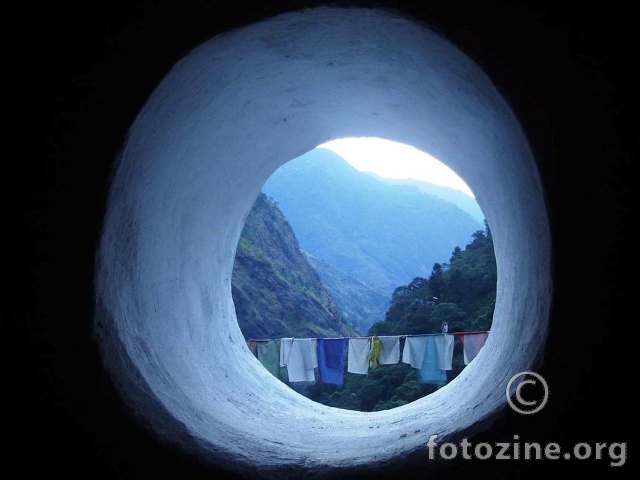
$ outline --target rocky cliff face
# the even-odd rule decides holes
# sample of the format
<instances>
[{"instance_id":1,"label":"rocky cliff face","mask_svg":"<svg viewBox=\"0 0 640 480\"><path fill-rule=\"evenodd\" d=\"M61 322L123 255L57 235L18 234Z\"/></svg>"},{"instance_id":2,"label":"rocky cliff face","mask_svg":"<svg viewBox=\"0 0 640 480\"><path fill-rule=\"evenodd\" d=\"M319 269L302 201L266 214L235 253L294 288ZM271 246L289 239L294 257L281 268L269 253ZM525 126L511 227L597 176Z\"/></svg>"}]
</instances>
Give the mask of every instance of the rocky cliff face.
<instances>
[{"instance_id":1,"label":"rocky cliff face","mask_svg":"<svg viewBox=\"0 0 640 480\"><path fill-rule=\"evenodd\" d=\"M232 278L232 294L239 325L246 338L276 338L285 336L304 337L340 336L354 334L355 330L349 326L333 300L321 282L319 275L302 252L292 229L276 205L262 193L258 196L245 224L237 249Z\"/></svg>"}]
</instances>

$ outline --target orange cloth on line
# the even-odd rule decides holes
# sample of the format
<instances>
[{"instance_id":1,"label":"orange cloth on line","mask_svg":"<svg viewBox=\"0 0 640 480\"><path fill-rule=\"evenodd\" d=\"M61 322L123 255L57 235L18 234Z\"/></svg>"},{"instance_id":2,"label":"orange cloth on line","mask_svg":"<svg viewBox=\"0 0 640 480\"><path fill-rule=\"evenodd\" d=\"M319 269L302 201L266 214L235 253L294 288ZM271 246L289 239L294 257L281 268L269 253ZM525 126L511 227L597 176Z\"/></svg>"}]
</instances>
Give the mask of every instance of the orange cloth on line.
<instances>
[{"instance_id":1,"label":"orange cloth on line","mask_svg":"<svg viewBox=\"0 0 640 480\"><path fill-rule=\"evenodd\" d=\"M246 342L249 349L253 354L253 355L257 357L257 342L253 340L247 340Z\"/></svg>"}]
</instances>

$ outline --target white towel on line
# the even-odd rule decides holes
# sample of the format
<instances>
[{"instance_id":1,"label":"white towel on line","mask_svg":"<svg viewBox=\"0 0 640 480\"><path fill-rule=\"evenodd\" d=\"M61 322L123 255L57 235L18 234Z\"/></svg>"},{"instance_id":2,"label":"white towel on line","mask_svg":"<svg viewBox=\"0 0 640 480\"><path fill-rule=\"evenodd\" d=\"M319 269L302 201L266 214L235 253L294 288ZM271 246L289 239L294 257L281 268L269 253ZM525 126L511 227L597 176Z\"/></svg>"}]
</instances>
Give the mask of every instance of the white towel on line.
<instances>
[{"instance_id":1,"label":"white towel on line","mask_svg":"<svg viewBox=\"0 0 640 480\"><path fill-rule=\"evenodd\" d=\"M369 367L369 355L371 348L371 343L370 338L350 338L348 349L347 370L349 373L362 374L367 374Z\"/></svg>"},{"instance_id":2,"label":"white towel on line","mask_svg":"<svg viewBox=\"0 0 640 480\"><path fill-rule=\"evenodd\" d=\"M400 336L378 336L381 342L381 353L379 362L381 365L386 364L397 364L400 359Z\"/></svg>"},{"instance_id":3,"label":"white towel on line","mask_svg":"<svg viewBox=\"0 0 640 480\"><path fill-rule=\"evenodd\" d=\"M402 361L409 364L413 367L419 369L422 367L425 355L427 338L426 336L407 336L405 339L404 349L403 350Z\"/></svg>"},{"instance_id":4,"label":"white towel on line","mask_svg":"<svg viewBox=\"0 0 640 480\"><path fill-rule=\"evenodd\" d=\"M315 381L315 369L318 365L317 358L317 339L313 338L293 339L288 338L281 341L281 365L287 367L288 378L290 382L309 381ZM286 350L283 357L282 350Z\"/></svg>"},{"instance_id":5,"label":"white towel on line","mask_svg":"<svg viewBox=\"0 0 640 480\"><path fill-rule=\"evenodd\" d=\"M436 358L436 368L443 370L452 370L452 363L454 344L454 335L443 334L435 336Z\"/></svg>"}]
</instances>

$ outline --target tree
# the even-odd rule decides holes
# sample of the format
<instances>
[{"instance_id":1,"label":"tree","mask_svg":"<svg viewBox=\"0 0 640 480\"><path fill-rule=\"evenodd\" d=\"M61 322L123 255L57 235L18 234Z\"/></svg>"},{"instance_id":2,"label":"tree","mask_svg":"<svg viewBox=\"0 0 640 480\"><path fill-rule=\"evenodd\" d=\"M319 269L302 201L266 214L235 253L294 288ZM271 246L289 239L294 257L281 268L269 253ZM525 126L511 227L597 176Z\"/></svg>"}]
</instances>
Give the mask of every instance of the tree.
<instances>
[{"instance_id":1,"label":"tree","mask_svg":"<svg viewBox=\"0 0 640 480\"><path fill-rule=\"evenodd\" d=\"M460 258L460 256L462 252L461 248L458 246L456 246L452 252L452 254L449 261L450 264L454 262L456 259Z\"/></svg>"},{"instance_id":2,"label":"tree","mask_svg":"<svg viewBox=\"0 0 640 480\"><path fill-rule=\"evenodd\" d=\"M472 240L465 250L455 247L448 264L435 263L428 279L416 277L407 285L398 286L394 291L384 320L376 323L369 330L369 335L408 335L440 332L443 321L449 324L449 332L460 331L490 330L495 306L497 274L491 234L485 220L485 232L479 230L472 235ZM437 386L420 383L414 369L403 362L396 365L383 365L370 371L368 375L345 374L345 383L342 387L320 384L300 388L301 393L318 402L335 407L364 411L379 411L397 407L416 400L436 390ZM465 368L461 342L454 342L453 370L447 372L448 379L452 380Z\"/></svg>"},{"instance_id":3,"label":"tree","mask_svg":"<svg viewBox=\"0 0 640 480\"><path fill-rule=\"evenodd\" d=\"M433 297L440 299L443 293L444 288L443 271L443 266L439 263L434 263L428 282L429 289Z\"/></svg>"},{"instance_id":4,"label":"tree","mask_svg":"<svg viewBox=\"0 0 640 480\"><path fill-rule=\"evenodd\" d=\"M445 303L440 304L433 309L431 316L431 323L436 331L440 331L439 328L445 321L449 327L449 331L462 331L466 330L467 319L467 315L456 303Z\"/></svg>"}]
</instances>

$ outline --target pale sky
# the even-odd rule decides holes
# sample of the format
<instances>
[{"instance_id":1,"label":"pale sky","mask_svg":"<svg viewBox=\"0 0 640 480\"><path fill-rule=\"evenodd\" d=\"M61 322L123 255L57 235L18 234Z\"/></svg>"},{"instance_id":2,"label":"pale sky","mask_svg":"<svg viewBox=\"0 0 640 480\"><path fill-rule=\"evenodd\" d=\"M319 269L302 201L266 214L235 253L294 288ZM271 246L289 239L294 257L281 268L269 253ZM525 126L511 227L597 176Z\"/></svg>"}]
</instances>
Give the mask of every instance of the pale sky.
<instances>
[{"instance_id":1,"label":"pale sky","mask_svg":"<svg viewBox=\"0 0 640 480\"><path fill-rule=\"evenodd\" d=\"M447 166L430 155L411 146L375 137L339 138L317 146L332 151L339 155L359 171L370 172L382 177L396 179L410 179L424 180L438 185L450 187L461 191L474 198L473 192L461 178Z\"/></svg>"}]
</instances>

